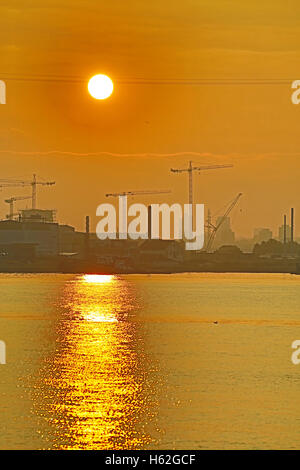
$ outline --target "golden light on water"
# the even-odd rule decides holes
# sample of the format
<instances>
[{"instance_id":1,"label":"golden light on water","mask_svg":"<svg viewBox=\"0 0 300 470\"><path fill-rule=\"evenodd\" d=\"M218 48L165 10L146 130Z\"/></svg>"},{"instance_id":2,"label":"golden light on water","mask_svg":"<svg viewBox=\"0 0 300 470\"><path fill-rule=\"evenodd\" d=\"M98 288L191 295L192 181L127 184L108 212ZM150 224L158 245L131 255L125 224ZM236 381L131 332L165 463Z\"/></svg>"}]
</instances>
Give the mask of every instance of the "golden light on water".
<instances>
[{"instance_id":1,"label":"golden light on water","mask_svg":"<svg viewBox=\"0 0 300 470\"><path fill-rule=\"evenodd\" d=\"M75 309L82 314L82 318L87 321L92 322L110 322L110 323L118 321L115 310L112 304L106 300L105 304L103 302L99 304L96 298L95 299L91 299L88 306L82 306L81 302L74 304ZM81 283L85 284L84 288L84 294L86 291L90 293L95 289L99 288L98 292L104 292L102 286L113 282L115 278L113 275L95 275L87 274L83 276ZM80 300L82 301L82 297Z\"/></svg>"},{"instance_id":2,"label":"golden light on water","mask_svg":"<svg viewBox=\"0 0 300 470\"><path fill-rule=\"evenodd\" d=\"M107 76L102 74L97 74L90 79L88 83L88 90L91 96L96 99L99 100L103 100L108 98L112 94L114 87L112 80Z\"/></svg>"},{"instance_id":3,"label":"golden light on water","mask_svg":"<svg viewBox=\"0 0 300 470\"><path fill-rule=\"evenodd\" d=\"M84 275L66 284L63 294L65 313L64 317L57 327L57 348L53 357L49 359L44 371L43 386L43 404L39 414L46 413L48 424L54 426L56 435L54 448L67 449L132 449L143 448L153 440L145 429L145 422L150 423L154 415L152 406L147 406L149 391L146 378L145 353L141 346L137 324L129 321L128 314L135 306L135 296L126 283L113 276Z\"/></svg>"},{"instance_id":4,"label":"golden light on water","mask_svg":"<svg viewBox=\"0 0 300 470\"><path fill-rule=\"evenodd\" d=\"M114 276L112 275L101 275L95 274L97 275L91 274L86 274L84 275L83 276L83 282L90 283L102 284L112 282L114 278Z\"/></svg>"},{"instance_id":5,"label":"golden light on water","mask_svg":"<svg viewBox=\"0 0 300 470\"><path fill-rule=\"evenodd\" d=\"M2 380L3 396L1 414L4 430L1 448L41 449L176 449L193 448L212 449L257 448L257 441L264 449L281 448L300 448L299 426L294 423L298 412L299 372L291 360L290 340L300 324L296 309L300 301L299 277L287 274L195 273L196 274L114 276L107 282L101 282L101 277L77 275L2 275L0 285L2 297L16 299L11 316L1 313L1 327L11 342L15 337L17 355L3 370L12 380ZM23 370L14 365L22 363ZM266 311L271 306L272 316Z\"/></svg>"}]
</instances>

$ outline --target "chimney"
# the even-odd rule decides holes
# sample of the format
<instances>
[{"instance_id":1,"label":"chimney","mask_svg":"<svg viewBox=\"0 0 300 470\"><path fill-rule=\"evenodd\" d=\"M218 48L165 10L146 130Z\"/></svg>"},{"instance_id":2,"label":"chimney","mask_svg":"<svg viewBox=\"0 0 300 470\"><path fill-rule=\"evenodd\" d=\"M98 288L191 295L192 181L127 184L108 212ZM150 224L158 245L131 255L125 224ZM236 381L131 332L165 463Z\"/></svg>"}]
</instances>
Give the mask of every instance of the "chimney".
<instances>
[{"instance_id":1,"label":"chimney","mask_svg":"<svg viewBox=\"0 0 300 470\"><path fill-rule=\"evenodd\" d=\"M291 208L291 242L295 241L294 240L294 208Z\"/></svg>"},{"instance_id":2,"label":"chimney","mask_svg":"<svg viewBox=\"0 0 300 470\"><path fill-rule=\"evenodd\" d=\"M287 232L286 227L287 229L286 219L286 215L284 215L284 228L283 239L283 243L286 244L286 236Z\"/></svg>"},{"instance_id":3,"label":"chimney","mask_svg":"<svg viewBox=\"0 0 300 470\"><path fill-rule=\"evenodd\" d=\"M90 244L89 236L90 230L90 217L88 216L86 216L85 223L86 221L85 227L86 225L85 242L85 257L88 258L89 258Z\"/></svg>"},{"instance_id":4,"label":"chimney","mask_svg":"<svg viewBox=\"0 0 300 470\"><path fill-rule=\"evenodd\" d=\"M90 230L90 217L88 216L86 216L86 233L89 234Z\"/></svg>"}]
</instances>

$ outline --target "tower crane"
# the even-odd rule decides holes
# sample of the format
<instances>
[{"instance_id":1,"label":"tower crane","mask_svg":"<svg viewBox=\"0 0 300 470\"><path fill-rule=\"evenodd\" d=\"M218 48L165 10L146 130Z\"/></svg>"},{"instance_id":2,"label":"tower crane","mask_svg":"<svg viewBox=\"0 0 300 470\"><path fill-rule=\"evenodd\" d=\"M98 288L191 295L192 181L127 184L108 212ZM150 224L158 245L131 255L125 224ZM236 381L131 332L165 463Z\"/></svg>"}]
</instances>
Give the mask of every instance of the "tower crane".
<instances>
[{"instance_id":1,"label":"tower crane","mask_svg":"<svg viewBox=\"0 0 300 470\"><path fill-rule=\"evenodd\" d=\"M139 190L135 191L129 191L118 193L110 193L106 194L106 197L121 197L123 198L127 196L143 195L162 194L166 194L171 193L171 190ZM120 222L125 233L127 222L123 222L126 220L126 208L127 207L123 206L123 214L121 215L122 223ZM149 206L148 209L148 233L151 233L151 228L152 222L151 217L151 206ZM123 234L120 234L120 238L122 238Z\"/></svg>"},{"instance_id":2,"label":"tower crane","mask_svg":"<svg viewBox=\"0 0 300 470\"><path fill-rule=\"evenodd\" d=\"M239 193L229 205L224 214L219 221L217 225L213 225L212 223L209 223L209 227L207 228L211 229L209 233L208 240L206 246L206 251L208 252L210 251L214 241L216 234L216 233L227 217L236 205L243 193Z\"/></svg>"},{"instance_id":3,"label":"tower crane","mask_svg":"<svg viewBox=\"0 0 300 470\"><path fill-rule=\"evenodd\" d=\"M109 193L104 196L108 197L115 197L130 196L139 195L164 194L171 193L171 190L140 190L135 191L130 191L119 193Z\"/></svg>"},{"instance_id":4,"label":"tower crane","mask_svg":"<svg viewBox=\"0 0 300 470\"><path fill-rule=\"evenodd\" d=\"M37 185L50 186L55 184L55 182L53 181L46 182L42 181L37 181L36 175L34 173L32 181L24 180L4 179L0 179L0 189L2 188L13 187L20 187L31 186L32 188L32 197L31 195L32 203L32 209L36 209L37 187Z\"/></svg>"},{"instance_id":5,"label":"tower crane","mask_svg":"<svg viewBox=\"0 0 300 470\"><path fill-rule=\"evenodd\" d=\"M9 204L10 208L9 215L6 217L11 220L12 220L14 215L14 202L17 201L22 200L31 199L31 196L21 196L19 197L12 197L8 199L5 200L5 202Z\"/></svg>"},{"instance_id":6,"label":"tower crane","mask_svg":"<svg viewBox=\"0 0 300 470\"><path fill-rule=\"evenodd\" d=\"M196 171L200 172L201 171L205 170L209 170L225 168L233 167L233 164L217 165L197 166L193 166L191 161L190 160L188 168L179 169L175 169L171 168L170 172L176 173L180 173L187 172L189 176L189 204L193 206L193 172Z\"/></svg>"}]
</instances>

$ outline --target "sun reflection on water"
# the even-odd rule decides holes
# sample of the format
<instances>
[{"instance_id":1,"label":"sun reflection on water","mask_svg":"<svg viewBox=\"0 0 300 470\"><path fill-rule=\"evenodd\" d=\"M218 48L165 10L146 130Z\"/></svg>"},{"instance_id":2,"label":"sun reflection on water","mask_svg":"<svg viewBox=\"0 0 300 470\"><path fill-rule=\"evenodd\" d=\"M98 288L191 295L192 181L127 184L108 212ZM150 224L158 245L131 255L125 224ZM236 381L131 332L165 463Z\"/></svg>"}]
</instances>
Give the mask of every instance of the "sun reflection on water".
<instances>
[{"instance_id":1,"label":"sun reflection on water","mask_svg":"<svg viewBox=\"0 0 300 470\"><path fill-rule=\"evenodd\" d=\"M86 274L82 276L82 282L84 282L88 284L92 283L99 284L103 284L112 282L115 278L115 276L114 275L110 275Z\"/></svg>"},{"instance_id":2,"label":"sun reflection on water","mask_svg":"<svg viewBox=\"0 0 300 470\"><path fill-rule=\"evenodd\" d=\"M47 418L50 425L54 426L56 435L53 447L63 449L131 449L144 448L153 441L146 429L155 416L154 408L155 404L149 398L153 393L153 384L147 381L148 358L143 347L143 338L138 329L137 323L130 321L130 312L136 308L136 296L133 288L124 281L113 276L85 275L67 282L63 294L64 316L57 326L57 349L54 357L48 359L43 375L43 409L38 411Z\"/></svg>"}]
</instances>

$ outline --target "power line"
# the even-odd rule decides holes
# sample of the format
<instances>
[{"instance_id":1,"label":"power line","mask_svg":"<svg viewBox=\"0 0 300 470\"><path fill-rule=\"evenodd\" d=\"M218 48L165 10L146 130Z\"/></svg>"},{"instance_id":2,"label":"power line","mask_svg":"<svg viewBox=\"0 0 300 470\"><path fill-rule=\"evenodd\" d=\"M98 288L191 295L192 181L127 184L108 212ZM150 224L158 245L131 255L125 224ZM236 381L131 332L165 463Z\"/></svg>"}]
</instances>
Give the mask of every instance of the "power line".
<instances>
[{"instance_id":1,"label":"power line","mask_svg":"<svg viewBox=\"0 0 300 470\"><path fill-rule=\"evenodd\" d=\"M112 79L117 83L127 85L183 85L194 86L217 85L228 85L232 86L241 85L284 85L291 84L295 79L281 78L232 78L144 78L140 77L124 78L116 77ZM23 74L0 72L0 77L8 81L41 82L86 83L90 77L52 75L40 74Z\"/></svg>"}]
</instances>

